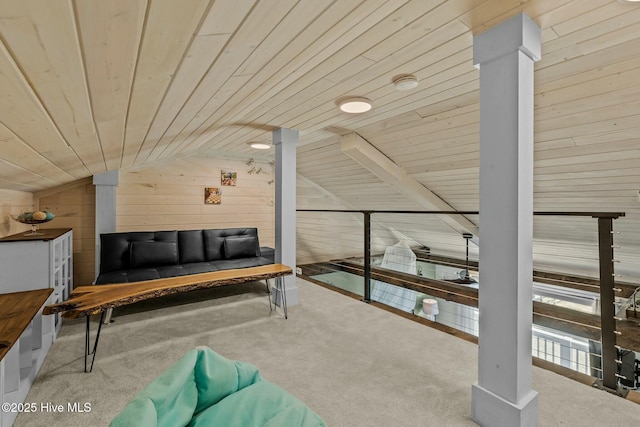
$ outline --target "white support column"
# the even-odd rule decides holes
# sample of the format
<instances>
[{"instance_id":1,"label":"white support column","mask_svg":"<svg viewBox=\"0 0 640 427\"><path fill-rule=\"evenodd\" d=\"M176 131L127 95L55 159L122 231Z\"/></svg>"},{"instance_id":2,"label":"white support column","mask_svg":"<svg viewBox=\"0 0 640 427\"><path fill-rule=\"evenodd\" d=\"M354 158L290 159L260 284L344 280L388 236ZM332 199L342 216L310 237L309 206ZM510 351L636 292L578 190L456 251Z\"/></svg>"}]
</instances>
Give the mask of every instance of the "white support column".
<instances>
[{"instance_id":1,"label":"white support column","mask_svg":"<svg viewBox=\"0 0 640 427\"><path fill-rule=\"evenodd\" d=\"M275 262L290 266L295 272L296 266L296 151L299 133L297 130L283 128L279 128L273 131L272 136L276 151L275 168L275 200ZM299 297L295 274L284 277L284 284L286 291L286 299L287 305L295 305L299 303ZM273 294L275 303L281 306L281 298L277 292Z\"/></svg>"},{"instance_id":2,"label":"white support column","mask_svg":"<svg viewBox=\"0 0 640 427\"><path fill-rule=\"evenodd\" d=\"M481 232L479 259L481 270L479 293L479 336L478 381L472 388L472 419L483 426L536 426L538 422L538 393L532 389L532 365L531 342L532 318L532 247L533 201L533 63L540 58L540 29L526 14L520 14L474 38L474 64L480 68L480 226Z\"/></svg>"},{"instance_id":3,"label":"white support column","mask_svg":"<svg viewBox=\"0 0 640 427\"><path fill-rule=\"evenodd\" d=\"M100 233L116 232L116 188L118 184L118 170L113 170L93 176L93 183L95 186L95 239L95 276L98 276L100 269Z\"/></svg>"}]
</instances>

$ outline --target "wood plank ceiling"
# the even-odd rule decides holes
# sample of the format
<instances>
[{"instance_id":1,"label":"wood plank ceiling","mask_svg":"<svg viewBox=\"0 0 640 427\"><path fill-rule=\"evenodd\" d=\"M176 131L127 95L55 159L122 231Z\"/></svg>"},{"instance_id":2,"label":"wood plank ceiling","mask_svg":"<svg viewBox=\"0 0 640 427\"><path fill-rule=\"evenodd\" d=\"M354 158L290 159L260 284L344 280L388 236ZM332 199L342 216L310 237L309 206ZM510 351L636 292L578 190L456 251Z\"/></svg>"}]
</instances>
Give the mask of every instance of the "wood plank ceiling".
<instances>
[{"instance_id":1,"label":"wood plank ceiling","mask_svg":"<svg viewBox=\"0 0 640 427\"><path fill-rule=\"evenodd\" d=\"M524 10L542 28L543 58L535 65L535 210L595 210L627 212L619 224L630 261L638 265L640 222L640 141L640 6L613 0L13 0L0 0L0 188L28 191L42 190L109 170L138 168L186 155L254 157L247 141L270 141L272 128L283 127L298 129L301 135L298 172L308 186L359 207L419 209L418 203L398 195L395 190L341 152L339 136L356 131L413 178L458 210L478 209L478 72L472 65L472 40L475 35ZM593 242L592 222L537 221L536 241L567 248L566 242ZM373 111L355 116L339 112L335 101L350 94L373 99ZM396 91L391 83L394 76L413 73L421 84L411 91Z\"/></svg>"}]
</instances>

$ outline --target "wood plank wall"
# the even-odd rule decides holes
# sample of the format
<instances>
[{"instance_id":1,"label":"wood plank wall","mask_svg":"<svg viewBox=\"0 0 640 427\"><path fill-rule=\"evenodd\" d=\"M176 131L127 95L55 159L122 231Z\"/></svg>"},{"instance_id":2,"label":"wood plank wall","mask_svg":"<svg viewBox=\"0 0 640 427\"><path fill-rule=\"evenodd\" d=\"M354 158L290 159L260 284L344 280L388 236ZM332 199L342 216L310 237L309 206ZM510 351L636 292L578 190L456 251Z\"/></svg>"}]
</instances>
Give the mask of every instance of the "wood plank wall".
<instances>
[{"instance_id":1,"label":"wood plank wall","mask_svg":"<svg viewBox=\"0 0 640 427\"><path fill-rule=\"evenodd\" d=\"M3 237L23 231L30 230L30 226L19 223L11 219L10 215L18 215L20 212L33 209L33 193L12 190L0 189L0 216L1 220L0 231L0 237Z\"/></svg>"},{"instance_id":2,"label":"wood plank wall","mask_svg":"<svg viewBox=\"0 0 640 427\"><path fill-rule=\"evenodd\" d=\"M73 259L74 287L91 284L95 278L95 189L91 176L53 189L34 193L35 202L39 209L49 210L56 215L55 219L40 226L42 228L73 228Z\"/></svg>"},{"instance_id":3,"label":"wood plank wall","mask_svg":"<svg viewBox=\"0 0 640 427\"><path fill-rule=\"evenodd\" d=\"M271 246L275 245L273 168L268 162L256 162L248 167L247 161L204 158L186 158L165 165L132 172L121 172L117 192L117 231L132 231L240 227L258 227L261 245ZM2 213L8 220L8 214L32 209L34 204L41 209L48 209L56 214L56 219L40 227L45 228L74 228L74 286L90 284L95 278L95 188L90 177L34 194L1 189L0 196ZM222 188L222 205L204 205L204 188L208 186ZM220 173L222 169L235 171L239 174L236 187L221 187ZM7 232L8 224L3 224L2 235L12 234L30 228L11 220L11 232ZM253 168L264 171L258 174L248 172ZM4 202L5 197L11 200L13 205ZM4 215L5 205L11 207Z\"/></svg>"},{"instance_id":4,"label":"wood plank wall","mask_svg":"<svg viewBox=\"0 0 640 427\"><path fill-rule=\"evenodd\" d=\"M362 257L364 253L364 217L362 213L298 212L296 232L297 240L296 256L298 264L304 264L353 257ZM344 210L356 209L352 203L336 196L325 188L307 178L299 176L297 183L297 209L321 209ZM420 245L387 225L372 217L371 250L373 254L384 253L385 248L395 244L404 239L411 247ZM332 167L329 163L326 167Z\"/></svg>"},{"instance_id":5,"label":"wood plank wall","mask_svg":"<svg viewBox=\"0 0 640 427\"><path fill-rule=\"evenodd\" d=\"M275 186L273 166L267 162L255 162L248 166L249 157L245 160L231 160L203 157L187 157L162 165L131 172L121 173L117 190L117 231L141 231L178 230L208 228L257 227L261 246L273 246L275 242L274 217ZM222 193L221 205L204 204L205 187L218 187ZM237 172L237 186L221 186L221 170ZM255 173L261 169L262 173Z\"/></svg>"}]
</instances>

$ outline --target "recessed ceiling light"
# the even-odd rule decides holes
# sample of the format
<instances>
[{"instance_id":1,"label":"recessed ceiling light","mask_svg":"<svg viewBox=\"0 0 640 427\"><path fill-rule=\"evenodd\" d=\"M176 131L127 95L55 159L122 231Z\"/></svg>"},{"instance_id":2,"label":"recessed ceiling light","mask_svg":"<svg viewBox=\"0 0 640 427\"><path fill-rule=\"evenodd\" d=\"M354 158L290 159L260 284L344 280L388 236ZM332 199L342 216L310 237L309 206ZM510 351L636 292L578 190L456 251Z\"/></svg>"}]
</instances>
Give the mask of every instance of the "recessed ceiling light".
<instances>
[{"instance_id":1,"label":"recessed ceiling light","mask_svg":"<svg viewBox=\"0 0 640 427\"><path fill-rule=\"evenodd\" d=\"M271 148L271 144L266 143L262 142L255 141L247 143L253 148L256 149L266 150Z\"/></svg>"},{"instance_id":2,"label":"recessed ceiling light","mask_svg":"<svg viewBox=\"0 0 640 427\"><path fill-rule=\"evenodd\" d=\"M347 98L340 101L339 105L340 109L344 112L351 113L363 113L369 111L372 107L372 103L369 99L362 97L354 97L352 98Z\"/></svg>"},{"instance_id":3,"label":"recessed ceiling light","mask_svg":"<svg viewBox=\"0 0 640 427\"><path fill-rule=\"evenodd\" d=\"M627 4L636 4L640 5L640 0L619 0L620 3Z\"/></svg>"},{"instance_id":4,"label":"recessed ceiling light","mask_svg":"<svg viewBox=\"0 0 640 427\"><path fill-rule=\"evenodd\" d=\"M396 89L402 91L414 89L418 84L418 79L413 75L402 75L393 79L393 83Z\"/></svg>"}]
</instances>

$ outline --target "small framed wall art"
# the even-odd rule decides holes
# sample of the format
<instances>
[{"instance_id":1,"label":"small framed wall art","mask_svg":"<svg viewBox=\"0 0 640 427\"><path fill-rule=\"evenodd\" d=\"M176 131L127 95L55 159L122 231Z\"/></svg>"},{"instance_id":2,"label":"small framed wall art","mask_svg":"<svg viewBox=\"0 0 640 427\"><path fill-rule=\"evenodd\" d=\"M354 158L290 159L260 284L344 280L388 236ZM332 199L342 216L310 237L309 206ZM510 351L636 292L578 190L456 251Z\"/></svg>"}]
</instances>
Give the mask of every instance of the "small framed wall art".
<instances>
[{"instance_id":1,"label":"small framed wall art","mask_svg":"<svg viewBox=\"0 0 640 427\"><path fill-rule=\"evenodd\" d=\"M222 170L221 173L221 185L224 186L236 186L237 180L237 172L232 171L228 171Z\"/></svg>"},{"instance_id":2,"label":"small framed wall art","mask_svg":"<svg viewBox=\"0 0 640 427\"><path fill-rule=\"evenodd\" d=\"M215 187L205 187L204 196L204 203L207 204L213 204L217 205L221 204L221 192L219 188Z\"/></svg>"}]
</instances>

